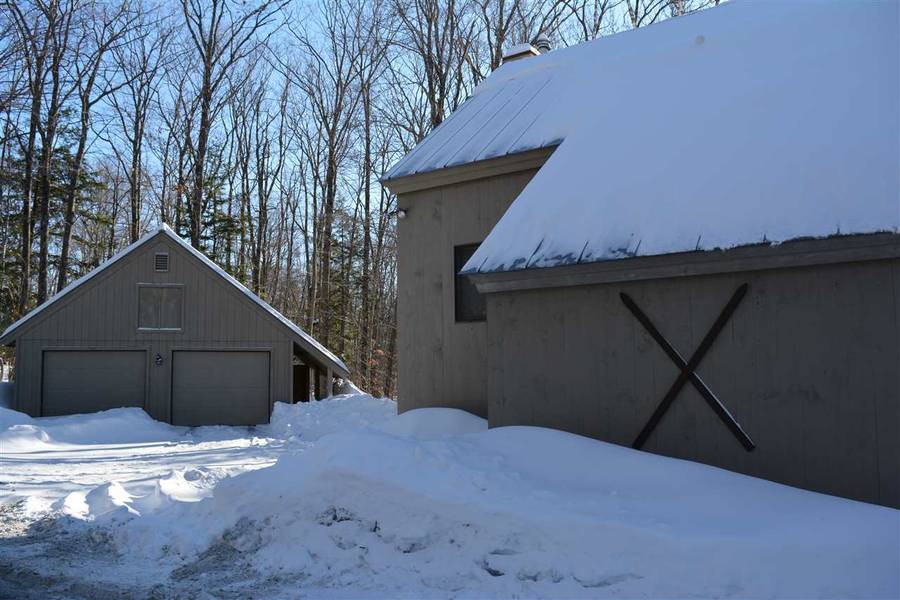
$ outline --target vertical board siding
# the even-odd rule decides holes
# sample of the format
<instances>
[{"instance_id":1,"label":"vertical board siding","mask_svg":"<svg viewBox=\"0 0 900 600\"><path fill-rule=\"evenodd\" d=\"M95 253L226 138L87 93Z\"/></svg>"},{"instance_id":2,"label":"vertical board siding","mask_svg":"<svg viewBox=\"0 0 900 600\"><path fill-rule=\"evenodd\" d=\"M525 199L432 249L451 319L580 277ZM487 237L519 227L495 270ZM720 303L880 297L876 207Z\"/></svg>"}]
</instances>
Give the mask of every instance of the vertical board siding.
<instances>
[{"instance_id":1,"label":"vertical board siding","mask_svg":"<svg viewBox=\"0 0 900 600\"><path fill-rule=\"evenodd\" d=\"M162 238L150 241L59 301L32 322L24 325L17 338L17 409L35 416L40 415L42 352L48 349L137 349L146 351L149 361L147 387L147 410L155 419L171 421L171 379L172 353L178 350L255 349L271 351L271 402L292 400L291 360L294 341L272 317L175 242ZM183 328L180 332L138 332L138 283L176 283L184 285ZM158 252L169 252L169 272L155 272L153 255ZM161 367L155 365L154 358L159 353L164 361Z\"/></svg>"},{"instance_id":2,"label":"vertical board siding","mask_svg":"<svg viewBox=\"0 0 900 600\"><path fill-rule=\"evenodd\" d=\"M749 282L749 292L696 370L758 445L752 453L747 452L688 382L645 445L647 451L698 461L808 489L894 506L900 505L900 435L900 330L897 301L900 260L893 259L809 267L489 294L488 309L490 332L490 425L534 425L554 427L629 446L678 374L677 368L622 304L618 293L628 292L687 361L739 284Z\"/></svg>"},{"instance_id":3,"label":"vertical board siding","mask_svg":"<svg viewBox=\"0 0 900 600\"><path fill-rule=\"evenodd\" d=\"M398 328L399 410L403 411L426 406L452 406L483 416L487 416L488 356L488 322L455 323L453 248L458 245L482 242L512 202L521 192L537 171L532 170L401 194L397 205L407 209L407 218L398 222L399 249L398 256Z\"/></svg>"}]
</instances>

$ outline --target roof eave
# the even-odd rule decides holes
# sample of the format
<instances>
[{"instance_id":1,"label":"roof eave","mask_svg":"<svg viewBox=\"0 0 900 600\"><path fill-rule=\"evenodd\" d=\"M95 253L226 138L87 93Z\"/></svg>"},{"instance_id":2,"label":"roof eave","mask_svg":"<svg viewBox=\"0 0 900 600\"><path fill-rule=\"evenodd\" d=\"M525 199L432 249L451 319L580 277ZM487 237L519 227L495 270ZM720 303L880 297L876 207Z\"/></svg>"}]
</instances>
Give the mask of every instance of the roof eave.
<instances>
[{"instance_id":1,"label":"roof eave","mask_svg":"<svg viewBox=\"0 0 900 600\"><path fill-rule=\"evenodd\" d=\"M153 232L149 232L139 239L108 260L68 285L42 304L36 307L6 328L0 337L0 344L5 345L15 332L46 310L56 302L110 267L135 250L159 235L172 230L165 224L163 227Z\"/></svg>"},{"instance_id":2,"label":"roof eave","mask_svg":"<svg viewBox=\"0 0 900 600\"><path fill-rule=\"evenodd\" d=\"M382 178L380 182L394 194L400 194L511 173L540 168L558 147L559 142L546 146L461 164L415 173Z\"/></svg>"},{"instance_id":3,"label":"roof eave","mask_svg":"<svg viewBox=\"0 0 900 600\"><path fill-rule=\"evenodd\" d=\"M765 270L900 258L900 234L891 232L874 233L798 239L774 244L756 244L718 250L707 250L604 260L587 263L479 273L466 273L481 294L585 285L591 285Z\"/></svg>"},{"instance_id":4,"label":"roof eave","mask_svg":"<svg viewBox=\"0 0 900 600\"><path fill-rule=\"evenodd\" d=\"M349 379L350 373L346 365L341 362L340 364L324 356L316 349L308 345L306 341L302 337L291 331L294 343L301 347L306 353L310 355L313 360L320 363L327 368L331 368L334 374L345 379Z\"/></svg>"}]
</instances>

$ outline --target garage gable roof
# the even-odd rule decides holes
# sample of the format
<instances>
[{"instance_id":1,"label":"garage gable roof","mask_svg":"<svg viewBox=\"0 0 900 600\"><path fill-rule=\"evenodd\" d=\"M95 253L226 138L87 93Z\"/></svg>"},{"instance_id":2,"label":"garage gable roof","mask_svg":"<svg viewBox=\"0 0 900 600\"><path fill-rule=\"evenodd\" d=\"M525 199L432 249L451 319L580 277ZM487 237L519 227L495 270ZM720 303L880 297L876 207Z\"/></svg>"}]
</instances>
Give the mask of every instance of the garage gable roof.
<instances>
[{"instance_id":1,"label":"garage gable roof","mask_svg":"<svg viewBox=\"0 0 900 600\"><path fill-rule=\"evenodd\" d=\"M278 321L291 332L300 346L320 360L327 366L331 366L337 375L344 377L349 376L349 371L343 361L294 323L247 288L201 252L194 248L176 233L168 225L164 224L158 230L148 233L101 265L70 284L51 298L9 326L0 337L0 344L7 344L12 340L13 334L25 324L46 311L46 309L74 290L82 286L119 261L158 236L166 236L200 261Z\"/></svg>"}]
</instances>

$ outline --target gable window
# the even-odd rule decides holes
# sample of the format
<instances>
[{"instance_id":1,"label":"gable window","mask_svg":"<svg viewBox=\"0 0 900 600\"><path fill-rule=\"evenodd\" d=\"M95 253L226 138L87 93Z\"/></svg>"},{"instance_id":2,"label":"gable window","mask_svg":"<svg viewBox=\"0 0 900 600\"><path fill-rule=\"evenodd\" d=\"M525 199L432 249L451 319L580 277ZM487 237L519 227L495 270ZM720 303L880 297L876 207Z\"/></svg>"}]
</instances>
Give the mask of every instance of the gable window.
<instances>
[{"instance_id":1,"label":"gable window","mask_svg":"<svg viewBox=\"0 0 900 600\"><path fill-rule=\"evenodd\" d=\"M183 307L183 286L179 284L138 284L138 329L143 330L157 331L162 330L177 331L182 329Z\"/></svg>"},{"instance_id":2,"label":"gable window","mask_svg":"<svg viewBox=\"0 0 900 600\"><path fill-rule=\"evenodd\" d=\"M168 253L155 253L154 258L154 267L156 272L168 272L169 268L169 257Z\"/></svg>"},{"instance_id":3,"label":"gable window","mask_svg":"<svg viewBox=\"0 0 900 600\"><path fill-rule=\"evenodd\" d=\"M476 287L467 276L459 275L460 271L478 248L480 244L469 244L454 246L454 288L455 322L477 322L486 320L486 306L484 297L478 292Z\"/></svg>"}]
</instances>

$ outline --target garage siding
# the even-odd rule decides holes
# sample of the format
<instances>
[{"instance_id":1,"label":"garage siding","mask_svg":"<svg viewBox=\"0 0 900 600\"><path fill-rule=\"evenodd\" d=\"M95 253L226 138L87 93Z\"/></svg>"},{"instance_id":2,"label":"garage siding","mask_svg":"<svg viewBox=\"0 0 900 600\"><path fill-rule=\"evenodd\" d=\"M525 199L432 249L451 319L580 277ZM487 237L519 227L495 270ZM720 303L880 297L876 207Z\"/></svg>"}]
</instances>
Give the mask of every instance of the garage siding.
<instances>
[{"instance_id":1,"label":"garage siding","mask_svg":"<svg viewBox=\"0 0 900 600\"><path fill-rule=\"evenodd\" d=\"M17 337L16 405L19 410L38 417L41 413L42 379L44 353L57 350L72 351L78 350L107 351L129 349L142 351L146 376L145 409L155 419L172 422L171 403L173 357L178 351L265 348L270 356L270 411L273 401L292 401L291 358L293 354L293 338L265 311L167 236L160 235L101 272L88 283L74 290L50 307L38 318L22 327ZM180 284L184 285L183 326L182 331L138 331L138 283L165 284ZM153 255L158 252L166 252L170 255L168 272L155 272Z\"/></svg>"},{"instance_id":2,"label":"garage siding","mask_svg":"<svg viewBox=\"0 0 900 600\"><path fill-rule=\"evenodd\" d=\"M679 369L623 304L619 293L629 294L673 346L686 357L694 352L735 289L748 282L749 292L696 370L756 443L756 449L748 453L691 384L681 390L643 448L656 453L699 462L808 489L896 507L900 506L900 335L897 298L900 287L900 259L704 275L493 293L487 295L492 344L490 348L490 426L547 426L630 446L679 374Z\"/></svg>"},{"instance_id":3,"label":"garage siding","mask_svg":"<svg viewBox=\"0 0 900 600\"><path fill-rule=\"evenodd\" d=\"M172 424L194 426L219 424L226 425L253 425L269 422L269 373L270 357L267 351L178 351L173 353L172 376Z\"/></svg>"},{"instance_id":4,"label":"garage siding","mask_svg":"<svg viewBox=\"0 0 900 600\"><path fill-rule=\"evenodd\" d=\"M487 393L488 322L456 322L454 306L455 273L454 268L454 246L483 242L493 227L538 170L533 169L520 172L405 193L400 196L400 205L415 207L397 224L399 237L397 318L398 328L399 393L398 398L400 412L431 406L451 406L487 417Z\"/></svg>"}]
</instances>

